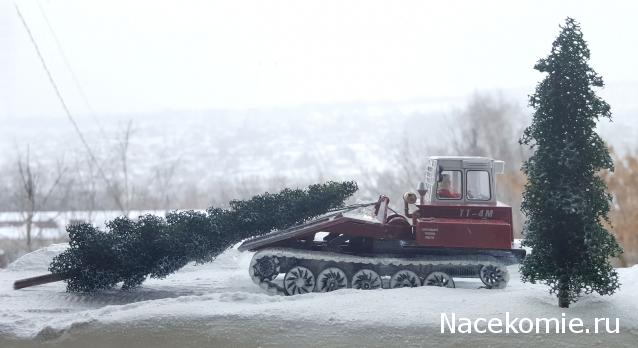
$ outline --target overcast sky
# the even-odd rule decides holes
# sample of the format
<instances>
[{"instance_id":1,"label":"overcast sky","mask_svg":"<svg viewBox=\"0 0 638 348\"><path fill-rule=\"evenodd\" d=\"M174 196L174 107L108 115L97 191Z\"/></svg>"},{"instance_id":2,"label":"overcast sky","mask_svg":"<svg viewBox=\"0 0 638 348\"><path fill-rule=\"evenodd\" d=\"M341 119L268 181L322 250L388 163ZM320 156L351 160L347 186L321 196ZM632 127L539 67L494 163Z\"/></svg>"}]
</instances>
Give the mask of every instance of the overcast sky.
<instances>
[{"instance_id":1,"label":"overcast sky","mask_svg":"<svg viewBox=\"0 0 638 348\"><path fill-rule=\"evenodd\" d=\"M102 1L24 0L17 3L72 111L79 115L87 111L47 22L47 18L92 107L98 113L124 113L187 109L288 107L312 103L403 101L413 99L457 98L482 90L508 90L529 93L542 76L531 68L537 59L547 54L565 16L572 16L580 22L592 53L592 65L605 78L613 101L635 100L638 82L638 20L638 1L327 1L158 1L112 0ZM0 117L58 114L62 111L11 0L1 0L0 5Z\"/></svg>"}]
</instances>

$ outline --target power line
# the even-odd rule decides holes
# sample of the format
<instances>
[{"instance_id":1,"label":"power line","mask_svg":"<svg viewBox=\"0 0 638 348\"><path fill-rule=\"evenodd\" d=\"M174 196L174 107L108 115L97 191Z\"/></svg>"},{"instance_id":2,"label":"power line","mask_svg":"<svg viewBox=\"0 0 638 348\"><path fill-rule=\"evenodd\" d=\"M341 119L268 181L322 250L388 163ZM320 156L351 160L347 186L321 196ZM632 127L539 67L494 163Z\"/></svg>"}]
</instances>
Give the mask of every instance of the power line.
<instances>
[{"instance_id":1,"label":"power line","mask_svg":"<svg viewBox=\"0 0 638 348\"><path fill-rule=\"evenodd\" d=\"M36 2L42 15L53 38L59 52L69 72L75 85L78 90L83 101L88 109L90 114L96 123L100 132L103 137L106 137L104 130L91 105L76 75L73 70L58 38L52 26L48 17L45 12L46 12L42 6L40 0L36 0Z\"/></svg>"},{"instance_id":2,"label":"power line","mask_svg":"<svg viewBox=\"0 0 638 348\"><path fill-rule=\"evenodd\" d=\"M92 151L88 143L82 133L77 123L73 117L49 69L29 27L26 22L16 2L14 2L17 13L33 45L41 63L54 90L69 120L74 128L85 148L91 160L96 166L100 174L105 181L108 187L111 188L112 186L105 173L102 167L97 160ZM116 203L121 207L123 206L116 196Z\"/></svg>"}]
</instances>

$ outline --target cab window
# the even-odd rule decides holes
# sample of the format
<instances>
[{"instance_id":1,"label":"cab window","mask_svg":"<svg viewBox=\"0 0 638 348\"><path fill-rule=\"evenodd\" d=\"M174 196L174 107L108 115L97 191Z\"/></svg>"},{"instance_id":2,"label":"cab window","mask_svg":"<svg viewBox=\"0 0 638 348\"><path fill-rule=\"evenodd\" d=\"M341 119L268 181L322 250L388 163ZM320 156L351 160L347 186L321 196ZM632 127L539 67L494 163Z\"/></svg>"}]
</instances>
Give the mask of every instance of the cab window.
<instances>
[{"instance_id":1,"label":"cab window","mask_svg":"<svg viewBox=\"0 0 638 348\"><path fill-rule=\"evenodd\" d=\"M467 199L470 200L487 201L491 199L490 180L489 173L486 171L477 171L473 170L471 171L467 171Z\"/></svg>"},{"instance_id":2,"label":"cab window","mask_svg":"<svg viewBox=\"0 0 638 348\"><path fill-rule=\"evenodd\" d=\"M462 175L461 171L453 170L444 170L440 172L437 188L437 198L444 200L458 200L462 198L461 191L462 193Z\"/></svg>"}]
</instances>

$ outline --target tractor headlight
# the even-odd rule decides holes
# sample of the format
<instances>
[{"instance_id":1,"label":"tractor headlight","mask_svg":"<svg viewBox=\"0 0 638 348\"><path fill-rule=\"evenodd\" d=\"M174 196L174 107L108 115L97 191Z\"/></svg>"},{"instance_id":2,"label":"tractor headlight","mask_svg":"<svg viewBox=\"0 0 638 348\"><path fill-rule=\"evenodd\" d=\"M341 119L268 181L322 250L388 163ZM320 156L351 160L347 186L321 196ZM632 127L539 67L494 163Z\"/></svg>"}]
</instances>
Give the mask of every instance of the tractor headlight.
<instances>
[{"instance_id":1,"label":"tractor headlight","mask_svg":"<svg viewBox=\"0 0 638 348\"><path fill-rule=\"evenodd\" d=\"M403 196L404 201L408 204L415 204L417 201L417 196L415 193L411 192L406 192Z\"/></svg>"}]
</instances>

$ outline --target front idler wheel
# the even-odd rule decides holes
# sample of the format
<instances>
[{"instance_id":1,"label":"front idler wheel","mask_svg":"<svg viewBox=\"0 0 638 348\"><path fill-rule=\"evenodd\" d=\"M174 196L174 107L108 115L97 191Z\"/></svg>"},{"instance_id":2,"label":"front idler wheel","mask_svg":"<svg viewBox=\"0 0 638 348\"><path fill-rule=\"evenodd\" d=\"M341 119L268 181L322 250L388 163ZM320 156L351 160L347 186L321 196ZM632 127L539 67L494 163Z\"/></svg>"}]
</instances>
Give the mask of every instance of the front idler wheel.
<instances>
[{"instance_id":1,"label":"front idler wheel","mask_svg":"<svg viewBox=\"0 0 638 348\"><path fill-rule=\"evenodd\" d=\"M429 286L437 286L441 287L454 288L455 284L451 276L444 272L437 271L431 273L426 277L424 281L424 285Z\"/></svg>"},{"instance_id":2,"label":"front idler wheel","mask_svg":"<svg viewBox=\"0 0 638 348\"><path fill-rule=\"evenodd\" d=\"M347 277L344 271L339 268L335 267L331 267L324 270L319 274L317 278L316 289L317 292L328 292L336 290L347 287Z\"/></svg>"},{"instance_id":3,"label":"front idler wheel","mask_svg":"<svg viewBox=\"0 0 638 348\"><path fill-rule=\"evenodd\" d=\"M352 279L352 288L357 289L367 290L374 289L378 289L382 287L382 280L378 273L372 270L368 269L362 269L355 273Z\"/></svg>"},{"instance_id":4,"label":"front idler wheel","mask_svg":"<svg viewBox=\"0 0 638 348\"><path fill-rule=\"evenodd\" d=\"M284 277L284 289L287 295L305 294L306 293L312 292L315 286L315 277L313 273L308 268L301 266L295 266L286 273Z\"/></svg>"},{"instance_id":5,"label":"front idler wheel","mask_svg":"<svg viewBox=\"0 0 638 348\"><path fill-rule=\"evenodd\" d=\"M481 281L485 284L488 289L501 289L506 287L509 280L509 273L506 267L501 265L484 265L480 270L480 277Z\"/></svg>"},{"instance_id":6,"label":"front idler wheel","mask_svg":"<svg viewBox=\"0 0 638 348\"><path fill-rule=\"evenodd\" d=\"M390 288L414 287L421 286L421 280L415 272L408 270L400 270L393 275L390 280Z\"/></svg>"},{"instance_id":7,"label":"front idler wheel","mask_svg":"<svg viewBox=\"0 0 638 348\"><path fill-rule=\"evenodd\" d=\"M279 261L276 257L270 256L264 256L257 259L253 262L252 269L252 275L256 278L261 282L267 281L271 281L280 273Z\"/></svg>"}]
</instances>

